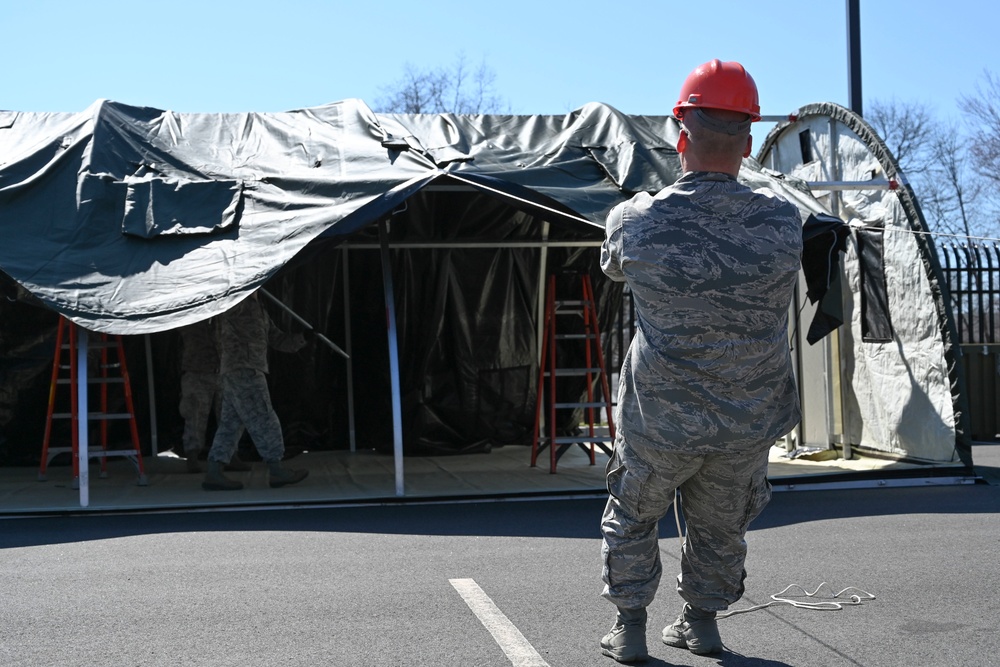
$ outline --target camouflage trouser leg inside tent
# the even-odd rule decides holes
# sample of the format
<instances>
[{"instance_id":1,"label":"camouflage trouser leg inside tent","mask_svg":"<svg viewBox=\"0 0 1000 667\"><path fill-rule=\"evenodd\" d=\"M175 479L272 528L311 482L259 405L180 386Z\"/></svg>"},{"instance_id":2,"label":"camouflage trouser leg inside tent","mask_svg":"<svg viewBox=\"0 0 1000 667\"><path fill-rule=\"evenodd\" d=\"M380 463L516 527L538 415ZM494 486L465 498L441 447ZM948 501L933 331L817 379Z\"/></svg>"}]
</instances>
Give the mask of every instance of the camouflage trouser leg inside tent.
<instances>
[{"instance_id":1,"label":"camouflage trouser leg inside tent","mask_svg":"<svg viewBox=\"0 0 1000 667\"><path fill-rule=\"evenodd\" d=\"M219 384L218 374L185 371L181 379L181 399L179 405L179 412L184 422L182 440L185 456L197 455L205 447L206 433L210 415L215 405Z\"/></svg>"},{"instance_id":2,"label":"camouflage trouser leg inside tent","mask_svg":"<svg viewBox=\"0 0 1000 667\"><path fill-rule=\"evenodd\" d=\"M740 598L744 591L746 544L744 539L748 526L770 500L771 490L766 475L770 442L737 454L696 454L647 448L638 449L619 440L608 466L609 498L602 521L605 597L620 608L635 609L647 607L653 600L661 575L657 524L673 503L675 489L680 489L682 510L687 532L681 556L681 572L678 578L678 592L684 600L696 607L709 610L723 610Z\"/></svg>"},{"instance_id":3,"label":"camouflage trouser leg inside tent","mask_svg":"<svg viewBox=\"0 0 1000 667\"><path fill-rule=\"evenodd\" d=\"M222 374L221 378L222 392L222 406L219 424L208 459L215 462L228 463L236 451L244 426L250 436L263 461L279 461L283 458L285 449L279 420L272 407L266 377L262 371L244 368Z\"/></svg>"}]
</instances>

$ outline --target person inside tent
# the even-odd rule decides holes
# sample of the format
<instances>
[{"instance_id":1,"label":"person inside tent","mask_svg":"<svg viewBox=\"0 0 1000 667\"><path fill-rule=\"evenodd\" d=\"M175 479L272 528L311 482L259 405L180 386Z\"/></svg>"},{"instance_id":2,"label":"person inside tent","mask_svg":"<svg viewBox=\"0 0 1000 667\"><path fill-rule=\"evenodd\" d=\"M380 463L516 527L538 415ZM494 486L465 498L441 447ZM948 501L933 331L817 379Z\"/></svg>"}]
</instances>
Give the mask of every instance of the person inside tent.
<instances>
[{"instance_id":1,"label":"person inside tent","mask_svg":"<svg viewBox=\"0 0 1000 667\"><path fill-rule=\"evenodd\" d=\"M798 274L802 247L801 219L794 206L770 190L753 191L736 180L742 161L752 150L751 123L760 119L757 85L740 63L714 60L695 68L683 83L674 114L681 124L677 147L684 176L654 196L642 192L609 212L601 257L602 269L611 279L627 283L635 299L638 327L621 367L616 420L616 442L607 472L608 500L602 521L603 596L618 608L613 628L599 641L602 653L622 663L647 659L646 617L661 577L657 524L679 496L686 527L676 588L684 603L679 616L662 631L662 642L703 655L723 650L715 616L744 595L747 526L771 499L767 468L770 447L800 421L800 409L787 338L788 312Z\"/></svg>"},{"instance_id":2,"label":"person inside tent","mask_svg":"<svg viewBox=\"0 0 1000 667\"><path fill-rule=\"evenodd\" d=\"M204 451L210 416L214 411L217 422L220 413L219 378L219 357L215 337L215 328L212 320L204 320L184 327L180 330L182 347L181 362L181 396L178 409L183 420L182 444L188 472L203 473L199 460ZM234 453L233 458L224 466L227 471L249 471L250 467Z\"/></svg>"},{"instance_id":3,"label":"person inside tent","mask_svg":"<svg viewBox=\"0 0 1000 667\"><path fill-rule=\"evenodd\" d=\"M269 471L269 485L273 488L301 482L309 473L305 470L293 470L282 467L285 449L281 425L271 403L266 376L268 369L268 345L282 352L294 352L302 348L306 342L302 334L286 334L273 324L257 295L253 294L215 319L217 341L220 359L220 377L222 405L219 423L208 457L207 471L201 486L206 490L238 490L244 487L241 482L225 476L224 467L234 457L244 426Z\"/></svg>"}]
</instances>

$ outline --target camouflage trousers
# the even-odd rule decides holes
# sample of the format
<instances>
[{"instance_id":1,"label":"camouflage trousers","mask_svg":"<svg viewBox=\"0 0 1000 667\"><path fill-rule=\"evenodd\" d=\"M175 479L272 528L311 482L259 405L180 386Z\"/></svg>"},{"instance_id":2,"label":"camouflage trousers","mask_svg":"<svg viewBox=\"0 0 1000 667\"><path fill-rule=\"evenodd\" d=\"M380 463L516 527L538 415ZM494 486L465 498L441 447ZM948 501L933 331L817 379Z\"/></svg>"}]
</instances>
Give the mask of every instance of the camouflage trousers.
<instances>
[{"instance_id":1,"label":"camouflage trousers","mask_svg":"<svg viewBox=\"0 0 1000 667\"><path fill-rule=\"evenodd\" d=\"M186 371L181 376L181 398L179 404L179 412L184 421L182 440L185 455L189 456L197 454L205 448L206 434L210 415L214 409L218 418L218 398L219 384L218 375L213 372L209 373Z\"/></svg>"},{"instance_id":2,"label":"camouflage trousers","mask_svg":"<svg viewBox=\"0 0 1000 667\"><path fill-rule=\"evenodd\" d=\"M210 461L228 463L235 452L245 427L262 459L266 461L279 461L283 458L285 450L280 422L272 406L265 374L259 370L242 368L221 374L222 405L219 423L208 457Z\"/></svg>"},{"instance_id":3,"label":"camouflage trousers","mask_svg":"<svg viewBox=\"0 0 1000 667\"><path fill-rule=\"evenodd\" d=\"M619 438L607 469L609 498L602 521L604 597L619 607L631 609L645 608L653 601L662 572L658 539L658 523L667 513L679 488L686 533L681 552L681 570L677 580L677 591L687 603L706 610L724 610L742 597L744 590L746 546L745 537L749 525L770 500L771 488L767 478L768 451L773 442L764 443L748 452L702 454L629 445Z\"/></svg>"}]
</instances>

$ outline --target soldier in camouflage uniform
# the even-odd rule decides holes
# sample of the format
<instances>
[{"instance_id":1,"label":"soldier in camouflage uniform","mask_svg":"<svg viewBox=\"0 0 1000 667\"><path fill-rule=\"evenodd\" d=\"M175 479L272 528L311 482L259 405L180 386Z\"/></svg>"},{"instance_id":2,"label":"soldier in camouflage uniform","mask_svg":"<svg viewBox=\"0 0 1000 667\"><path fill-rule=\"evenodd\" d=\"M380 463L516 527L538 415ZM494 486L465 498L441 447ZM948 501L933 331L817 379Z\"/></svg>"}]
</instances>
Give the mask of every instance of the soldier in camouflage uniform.
<instances>
[{"instance_id":1,"label":"soldier in camouflage uniform","mask_svg":"<svg viewBox=\"0 0 1000 667\"><path fill-rule=\"evenodd\" d=\"M654 196L642 193L609 212L601 258L602 268L611 279L628 283L635 300L638 326L621 368L616 420L616 444L607 472L609 498L602 522L604 596L618 607L615 626L601 641L602 653L622 662L646 659L646 608L653 600L661 575L657 528L679 490L686 524L677 589L685 604L678 619L663 630L663 643L709 654L723 649L714 615L739 599L744 592L745 532L770 498L767 470L769 448L801 419L787 336L788 312L800 264L802 220L792 205L769 190L752 191L736 180L742 159L751 151L750 122L759 119L756 85L740 64L714 61L696 68L685 83L675 114L682 124L677 148L685 175Z\"/></svg>"},{"instance_id":2,"label":"soldier in camouflage uniform","mask_svg":"<svg viewBox=\"0 0 1000 667\"><path fill-rule=\"evenodd\" d=\"M197 458L204 448L209 417L218 404L219 373L219 359L211 320L205 320L181 329L182 353L181 358L181 397L179 405L179 412L184 421L182 440L188 472L202 472Z\"/></svg>"},{"instance_id":3,"label":"soldier in camouflage uniform","mask_svg":"<svg viewBox=\"0 0 1000 667\"><path fill-rule=\"evenodd\" d=\"M255 294L215 319L220 359L220 376L222 392L222 406L220 420L208 458L208 471L202 486L207 490L236 490L242 488L242 483L224 476L223 467L235 453L244 426L249 433L255 446L268 467L270 487L278 487L299 482L307 476L308 471L284 469L280 464L285 452L281 426L271 404L266 376L268 365L268 346L284 352L294 352L306 345L302 334L286 334L275 326Z\"/></svg>"},{"instance_id":4,"label":"soldier in camouflage uniform","mask_svg":"<svg viewBox=\"0 0 1000 667\"><path fill-rule=\"evenodd\" d=\"M217 423L220 415L221 401L220 397L219 358L213 320L204 320L181 329L182 352L181 357L181 397L179 405L179 412L184 421L182 436L182 444L188 472L195 473L203 472L198 459L205 448L206 434L210 415L214 411ZM232 459L225 465L225 470L247 471L251 468L234 452ZM241 426L237 442L243 431Z\"/></svg>"}]
</instances>

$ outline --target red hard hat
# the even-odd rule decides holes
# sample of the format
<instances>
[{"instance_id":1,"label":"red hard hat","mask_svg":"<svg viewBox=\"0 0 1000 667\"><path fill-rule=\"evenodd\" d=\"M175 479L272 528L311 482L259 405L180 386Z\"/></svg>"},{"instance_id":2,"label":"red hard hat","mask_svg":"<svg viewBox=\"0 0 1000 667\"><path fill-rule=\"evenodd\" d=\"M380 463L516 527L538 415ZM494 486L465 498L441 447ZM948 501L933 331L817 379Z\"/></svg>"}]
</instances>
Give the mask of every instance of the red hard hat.
<instances>
[{"instance_id":1,"label":"red hard hat","mask_svg":"<svg viewBox=\"0 0 1000 667\"><path fill-rule=\"evenodd\" d=\"M761 117L756 84L751 76L739 62L725 62L715 59L695 68L688 76L682 86L678 102L673 111L675 116L680 118L685 108L711 108L741 112L749 114L752 121L759 121Z\"/></svg>"}]
</instances>

